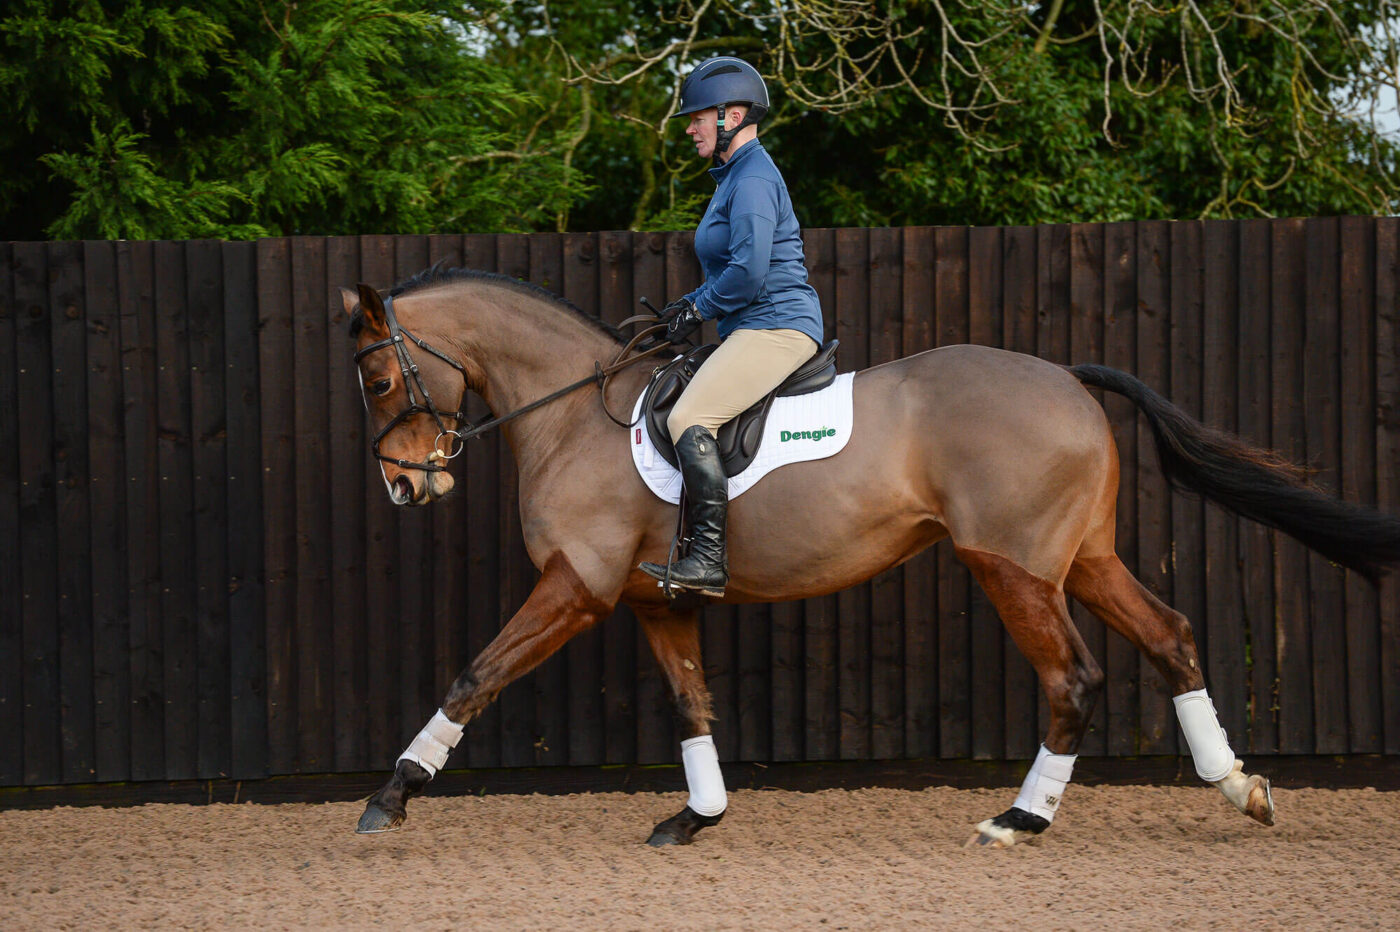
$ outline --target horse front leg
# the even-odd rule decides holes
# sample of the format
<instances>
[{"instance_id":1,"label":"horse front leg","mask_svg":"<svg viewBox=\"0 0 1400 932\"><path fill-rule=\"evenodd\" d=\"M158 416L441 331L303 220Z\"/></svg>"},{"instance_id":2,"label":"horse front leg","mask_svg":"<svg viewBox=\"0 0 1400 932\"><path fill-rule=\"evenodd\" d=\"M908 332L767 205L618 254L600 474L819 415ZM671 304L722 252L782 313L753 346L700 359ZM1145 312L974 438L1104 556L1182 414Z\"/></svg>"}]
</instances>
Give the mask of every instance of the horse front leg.
<instances>
[{"instance_id":1,"label":"horse front leg","mask_svg":"<svg viewBox=\"0 0 1400 932\"><path fill-rule=\"evenodd\" d=\"M686 806L681 812L655 826L647 844L654 847L690 844L700 829L718 824L727 808L727 796L710 727L713 716L710 694L704 680L697 613L694 609L675 611L669 606L653 607L636 607L638 620L667 682L681 737L682 758L690 795Z\"/></svg>"},{"instance_id":2,"label":"horse front leg","mask_svg":"<svg viewBox=\"0 0 1400 932\"><path fill-rule=\"evenodd\" d=\"M1035 576L1006 557L973 549L959 548L955 551L987 594L1018 647L1035 668L1050 708L1051 720L1047 735L1011 809L978 824L968 846L1008 847L1043 832L1051 824L1071 776L1078 749L1104 681L1104 675L1089 652L1070 617L1063 592L1055 584Z\"/></svg>"},{"instance_id":3,"label":"horse front leg","mask_svg":"<svg viewBox=\"0 0 1400 932\"><path fill-rule=\"evenodd\" d=\"M475 717L508 685L558 651L568 640L598 623L611 612L612 606L591 594L563 553L555 553L546 563L541 578L522 607L452 685L442 706L397 761L394 773L386 784L370 798L355 830L363 835L399 829L405 819L407 799L420 792L444 764L451 749L459 742L464 726Z\"/></svg>"}]
</instances>

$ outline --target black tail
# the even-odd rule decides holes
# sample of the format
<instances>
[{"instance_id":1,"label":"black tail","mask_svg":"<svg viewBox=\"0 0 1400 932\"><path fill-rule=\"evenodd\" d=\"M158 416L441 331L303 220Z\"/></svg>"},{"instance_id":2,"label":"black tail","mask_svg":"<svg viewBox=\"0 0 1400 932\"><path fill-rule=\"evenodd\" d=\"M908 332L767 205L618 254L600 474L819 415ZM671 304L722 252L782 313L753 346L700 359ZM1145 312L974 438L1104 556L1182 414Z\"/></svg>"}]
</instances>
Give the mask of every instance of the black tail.
<instances>
[{"instance_id":1,"label":"black tail","mask_svg":"<svg viewBox=\"0 0 1400 932\"><path fill-rule=\"evenodd\" d=\"M1400 563L1400 519L1333 498L1309 482L1305 470L1274 453L1249 446L1241 440L1197 422L1132 375L1104 366L1085 364L1068 369L1080 381L1124 396L1134 403L1148 420L1154 435L1162 471L1172 486L1193 491L1239 514L1286 533L1332 561L1360 573L1375 584L1382 573Z\"/></svg>"}]
</instances>

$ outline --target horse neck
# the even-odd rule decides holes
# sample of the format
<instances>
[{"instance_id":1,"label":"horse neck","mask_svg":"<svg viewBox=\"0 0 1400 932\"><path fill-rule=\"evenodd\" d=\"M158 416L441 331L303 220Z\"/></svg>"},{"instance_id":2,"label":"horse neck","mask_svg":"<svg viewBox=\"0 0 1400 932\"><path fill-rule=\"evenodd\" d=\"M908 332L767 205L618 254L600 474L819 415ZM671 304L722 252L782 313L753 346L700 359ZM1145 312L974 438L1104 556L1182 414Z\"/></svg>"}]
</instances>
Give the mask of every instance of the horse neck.
<instances>
[{"instance_id":1,"label":"horse neck","mask_svg":"<svg viewBox=\"0 0 1400 932\"><path fill-rule=\"evenodd\" d=\"M431 330L467 367L470 388L481 396L495 417L503 416L593 374L595 361L608 365L621 348L612 338L549 299L492 283L474 283L435 295L431 312L420 317L432 321ZM560 435L565 424L577 427L601 416L593 388L583 387L501 426L523 470L527 449L547 455L536 438Z\"/></svg>"}]
</instances>

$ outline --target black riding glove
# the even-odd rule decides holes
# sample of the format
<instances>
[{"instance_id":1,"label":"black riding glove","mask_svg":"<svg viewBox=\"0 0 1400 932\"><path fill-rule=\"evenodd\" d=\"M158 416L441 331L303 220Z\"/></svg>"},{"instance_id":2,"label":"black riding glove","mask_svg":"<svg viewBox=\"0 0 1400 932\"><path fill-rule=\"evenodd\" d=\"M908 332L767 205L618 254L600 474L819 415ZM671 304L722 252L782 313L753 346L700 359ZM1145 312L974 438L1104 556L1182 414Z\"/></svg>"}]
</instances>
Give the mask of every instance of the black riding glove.
<instances>
[{"instance_id":1,"label":"black riding glove","mask_svg":"<svg viewBox=\"0 0 1400 932\"><path fill-rule=\"evenodd\" d=\"M703 319L691 303L683 299L677 303L685 306L668 319L666 338L671 344L678 347L688 345L688 338L703 324Z\"/></svg>"},{"instance_id":2,"label":"black riding glove","mask_svg":"<svg viewBox=\"0 0 1400 932\"><path fill-rule=\"evenodd\" d=\"M693 306L690 301L685 298L680 298L665 305L661 311L659 317L660 321L668 323L675 317L687 309Z\"/></svg>"}]
</instances>

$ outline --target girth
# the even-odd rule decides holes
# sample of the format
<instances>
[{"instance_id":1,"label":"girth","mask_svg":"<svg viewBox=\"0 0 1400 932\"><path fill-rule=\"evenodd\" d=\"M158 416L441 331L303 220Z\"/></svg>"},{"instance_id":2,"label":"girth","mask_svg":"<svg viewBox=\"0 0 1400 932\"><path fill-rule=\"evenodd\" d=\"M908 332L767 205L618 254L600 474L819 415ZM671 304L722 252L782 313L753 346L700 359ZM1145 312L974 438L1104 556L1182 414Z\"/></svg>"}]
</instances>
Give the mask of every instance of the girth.
<instances>
[{"instance_id":1,"label":"girth","mask_svg":"<svg viewBox=\"0 0 1400 932\"><path fill-rule=\"evenodd\" d=\"M837 372L835 357L839 341L833 340L826 343L772 392L720 428L717 438L726 476L738 475L751 463L757 453L768 414L775 397L801 395L817 391L832 384ZM654 446L672 466L679 465L666 422L674 405L701 365L716 348L718 344L709 344L692 350L657 371L644 394L641 415Z\"/></svg>"}]
</instances>

